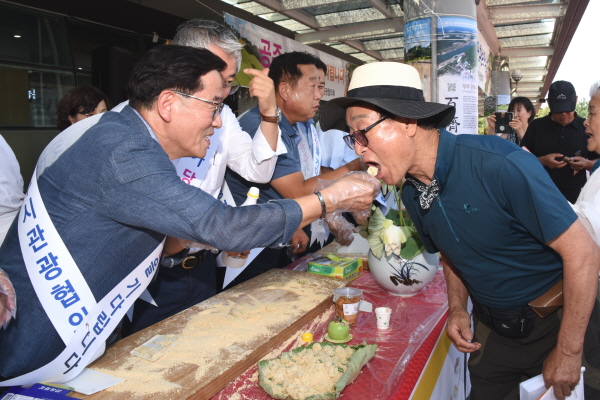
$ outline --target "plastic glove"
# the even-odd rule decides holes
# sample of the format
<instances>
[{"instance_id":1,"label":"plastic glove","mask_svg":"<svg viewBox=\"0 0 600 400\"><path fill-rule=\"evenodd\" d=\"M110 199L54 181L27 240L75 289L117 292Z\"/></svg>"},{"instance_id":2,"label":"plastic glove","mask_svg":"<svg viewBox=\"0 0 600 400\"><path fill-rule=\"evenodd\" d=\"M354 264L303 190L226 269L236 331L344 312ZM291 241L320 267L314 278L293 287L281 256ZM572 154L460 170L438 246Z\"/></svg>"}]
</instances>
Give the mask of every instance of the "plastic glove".
<instances>
[{"instance_id":1,"label":"plastic glove","mask_svg":"<svg viewBox=\"0 0 600 400\"><path fill-rule=\"evenodd\" d=\"M366 220L370 213L370 206L381 190L381 183L375 178L364 172L353 171L334 181L319 180L315 186L314 191L320 191L329 207L330 203L334 207L334 211L327 213L325 219L332 233L340 244L347 246L353 241L354 233L360 229L356 227L342 216L342 212L351 212L356 222L360 225L366 224Z\"/></svg>"},{"instance_id":2,"label":"plastic glove","mask_svg":"<svg viewBox=\"0 0 600 400\"><path fill-rule=\"evenodd\" d=\"M179 238L179 242L183 248L187 248L190 249L190 253L195 253L199 251L206 250L208 250L214 254L218 254L219 250L209 245L208 245L201 243L183 239Z\"/></svg>"},{"instance_id":3,"label":"plastic glove","mask_svg":"<svg viewBox=\"0 0 600 400\"><path fill-rule=\"evenodd\" d=\"M16 318L16 296L13 285L9 279L8 275L0 268L0 322L5 330L12 318Z\"/></svg>"}]
</instances>

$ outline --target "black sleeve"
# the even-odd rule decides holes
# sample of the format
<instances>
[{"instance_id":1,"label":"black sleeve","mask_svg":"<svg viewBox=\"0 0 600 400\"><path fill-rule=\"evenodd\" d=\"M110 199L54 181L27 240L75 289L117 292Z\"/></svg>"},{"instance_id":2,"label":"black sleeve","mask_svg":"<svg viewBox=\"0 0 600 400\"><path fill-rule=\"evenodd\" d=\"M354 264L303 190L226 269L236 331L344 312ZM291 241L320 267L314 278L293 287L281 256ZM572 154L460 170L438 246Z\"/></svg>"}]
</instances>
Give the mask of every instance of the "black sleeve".
<instances>
[{"instance_id":1,"label":"black sleeve","mask_svg":"<svg viewBox=\"0 0 600 400\"><path fill-rule=\"evenodd\" d=\"M534 152L534 137L535 135L532 128L535 125L532 123L528 125L528 128L519 145L522 147L526 147L529 151Z\"/></svg>"}]
</instances>

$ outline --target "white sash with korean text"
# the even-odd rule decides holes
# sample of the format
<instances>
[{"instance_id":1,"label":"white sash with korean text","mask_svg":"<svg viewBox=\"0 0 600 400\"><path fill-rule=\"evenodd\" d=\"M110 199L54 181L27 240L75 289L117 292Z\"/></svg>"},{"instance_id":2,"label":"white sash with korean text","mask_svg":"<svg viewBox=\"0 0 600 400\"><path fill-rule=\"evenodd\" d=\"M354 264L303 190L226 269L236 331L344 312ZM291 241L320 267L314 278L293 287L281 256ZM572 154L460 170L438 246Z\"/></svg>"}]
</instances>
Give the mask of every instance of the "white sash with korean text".
<instances>
[{"instance_id":1,"label":"white sash with korean text","mask_svg":"<svg viewBox=\"0 0 600 400\"><path fill-rule=\"evenodd\" d=\"M215 154L220 145L220 141L222 133L222 129L215 129L212 137L211 138L211 144L208 148L205 157L200 159L195 157L186 157L173 160L172 162L176 168L178 176L185 182L195 187L199 188L201 183L205 176L215 156Z\"/></svg>"},{"instance_id":2,"label":"white sash with korean text","mask_svg":"<svg viewBox=\"0 0 600 400\"><path fill-rule=\"evenodd\" d=\"M98 303L52 222L41 198L35 172L19 215L18 230L21 249L28 274L37 296L51 322L67 347L54 361L32 372L4 382L0 382L0 386L17 386L41 382L66 382L78 375L85 367L103 353L106 339L116 327L127 311L150 283L157 268L164 241L139 265Z\"/></svg>"},{"instance_id":3,"label":"white sash with korean text","mask_svg":"<svg viewBox=\"0 0 600 400\"><path fill-rule=\"evenodd\" d=\"M19 213L18 230L20 246L24 261L30 280L45 311L57 332L65 344L70 340L75 330L92 308L96 305L96 301L88 285L53 224L42 200L34 172L26 197Z\"/></svg>"},{"instance_id":4,"label":"white sash with korean text","mask_svg":"<svg viewBox=\"0 0 600 400\"><path fill-rule=\"evenodd\" d=\"M321 148L318 136L314 124L310 124L311 132L308 134L312 137L313 145L312 157L311 158L310 147L304 135L300 132L300 128L297 128L301 139L297 146L299 151L302 172L305 179L309 179L320 174L321 160ZM329 235L330 231L327 224L323 220L319 219L311 223L311 231L310 246L316 241L318 241L322 248Z\"/></svg>"}]
</instances>

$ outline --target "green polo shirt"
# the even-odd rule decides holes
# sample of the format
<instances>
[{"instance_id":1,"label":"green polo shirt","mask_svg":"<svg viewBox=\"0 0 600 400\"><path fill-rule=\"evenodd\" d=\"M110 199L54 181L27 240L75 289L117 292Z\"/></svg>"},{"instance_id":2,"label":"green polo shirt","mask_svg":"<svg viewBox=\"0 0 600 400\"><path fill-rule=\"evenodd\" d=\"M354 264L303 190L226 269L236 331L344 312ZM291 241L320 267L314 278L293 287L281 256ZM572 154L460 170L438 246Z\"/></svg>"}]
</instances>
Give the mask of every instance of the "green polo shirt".
<instances>
[{"instance_id":1,"label":"green polo shirt","mask_svg":"<svg viewBox=\"0 0 600 400\"><path fill-rule=\"evenodd\" d=\"M418 198L420 193L408 181L403 187L402 199L428 251L445 253L460 272L471 295L476 301L491 308L512 309L524 307L555 284L562 276L562 258L546 244L564 232L577 218L568 203L555 186L536 157L506 140L497 137L473 135L456 135L441 129L435 172L441 190L429 210L420 209Z\"/></svg>"}]
</instances>

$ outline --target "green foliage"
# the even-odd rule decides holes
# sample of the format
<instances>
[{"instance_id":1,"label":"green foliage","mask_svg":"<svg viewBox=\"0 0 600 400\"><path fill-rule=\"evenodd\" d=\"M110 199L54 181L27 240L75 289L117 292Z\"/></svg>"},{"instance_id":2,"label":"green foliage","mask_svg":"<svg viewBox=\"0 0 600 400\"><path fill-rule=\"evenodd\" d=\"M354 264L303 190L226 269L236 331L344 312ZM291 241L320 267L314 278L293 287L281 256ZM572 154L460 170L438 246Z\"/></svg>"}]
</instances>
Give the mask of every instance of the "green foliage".
<instances>
[{"instance_id":1,"label":"green foliage","mask_svg":"<svg viewBox=\"0 0 600 400\"><path fill-rule=\"evenodd\" d=\"M587 118L588 116L588 112L589 102L586 98L582 98L577 104L575 110L578 116L582 117L583 118Z\"/></svg>"},{"instance_id":2,"label":"green foliage","mask_svg":"<svg viewBox=\"0 0 600 400\"><path fill-rule=\"evenodd\" d=\"M486 122L486 118L484 117L479 117L478 120L478 134L481 135L485 135Z\"/></svg>"},{"instance_id":3,"label":"green foliage","mask_svg":"<svg viewBox=\"0 0 600 400\"><path fill-rule=\"evenodd\" d=\"M406 53L405 57L408 61L429 60L431 59L432 52L431 51L431 44L426 47L422 47L421 45L417 45L409 49Z\"/></svg>"},{"instance_id":4,"label":"green foliage","mask_svg":"<svg viewBox=\"0 0 600 400\"><path fill-rule=\"evenodd\" d=\"M550 112L550 108L548 107L544 107L546 108L541 108L538 113L537 112L536 118L541 118L547 116Z\"/></svg>"}]
</instances>

